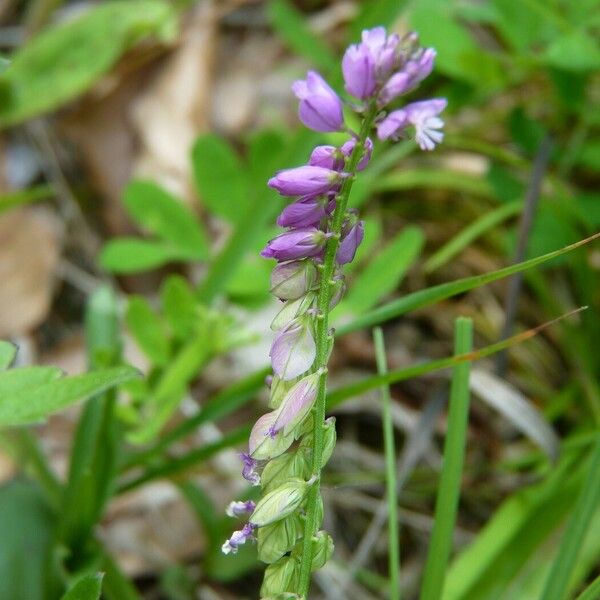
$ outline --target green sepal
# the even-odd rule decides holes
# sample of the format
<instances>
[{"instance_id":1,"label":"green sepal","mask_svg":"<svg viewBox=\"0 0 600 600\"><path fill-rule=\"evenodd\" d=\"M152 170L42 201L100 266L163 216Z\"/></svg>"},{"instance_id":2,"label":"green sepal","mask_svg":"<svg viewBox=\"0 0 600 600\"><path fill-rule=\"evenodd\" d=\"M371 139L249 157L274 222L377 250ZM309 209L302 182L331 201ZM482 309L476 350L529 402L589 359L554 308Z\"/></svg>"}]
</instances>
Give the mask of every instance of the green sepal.
<instances>
[{"instance_id":1,"label":"green sepal","mask_svg":"<svg viewBox=\"0 0 600 600\"><path fill-rule=\"evenodd\" d=\"M262 561L268 564L274 563L278 560L295 546L298 539L302 536L303 528L302 520L298 514L291 514L286 518L267 526L259 528L257 534L257 544L258 558Z\"/></svg>"},{"instance_id":2,"label":"green sepal","mask_svg":"<svg viewBox=\"0 0 600 600\"><path fill-rule=\"evenodd\" d=\"M264 468L261 475L261 485L264 493L271 491L290 479L303 479L307 465L304 451L298 450L299 451L284 454L268 462Z\"/></svg>"},{"instance_id":3,"label":"green sepal","mask_svg":"<svg viewBox=\"0 0 600 600\"><path fill-rule=\"evenodd\" d=\"M292 479L267 494L258 502L254 511L250 517L249 522L257 526L262 527L283 519L297 510L303 502L310 487L309 483L301 479Z\"/></svg>"},{"instance_id":4,"label":"green sepal","mask_svg":"<svg viewBox=\"0 0 600 600\"><path fill-rule=\"evenodd\" d=\"M308 309L312 306L316 298L316 294L313 292L309 292L304 296L295 300L287 300L282 308L274 318L270 326L272 330L276 331L280 329L296 318L306 313Z\"/></svg>"},{"instance_id":5,"label":"green sepal","mask_svg":"<svg viewBox=\"0 0 600 600\"><path fill-rule=\"evenodd\" d=\"M261 597L278 598L282 597L286 599L286 591L297 588L297 581L299 574L299 562L294 558L287 556L268 566L266 570L260 592ZM298 596L292 595L293 598Z\"/></svg>"}]
</instances>

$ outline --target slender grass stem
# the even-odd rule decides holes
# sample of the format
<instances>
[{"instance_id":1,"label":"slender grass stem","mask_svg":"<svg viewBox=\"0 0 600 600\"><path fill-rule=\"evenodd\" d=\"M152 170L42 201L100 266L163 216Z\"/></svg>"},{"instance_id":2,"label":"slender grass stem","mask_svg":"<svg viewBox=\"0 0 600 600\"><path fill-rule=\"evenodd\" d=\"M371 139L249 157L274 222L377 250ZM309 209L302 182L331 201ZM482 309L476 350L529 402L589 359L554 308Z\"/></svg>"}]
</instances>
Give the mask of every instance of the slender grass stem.
<instances>
[{"instance_id":1,"label":"slender grass stem","mask_svg":"<svg viewBox=\"0 0 600 600\"><path fill-rule=\"evenodd\" d=\"M388 546L390 589L389 600L400 600L400 565L399 542L398 512L397 505L396 456L391 409L391 400L389 386L383 385L381 390L386 479L386 490L388 513ZM373 330L373 335L378 373L384 376L387 372L387 363L383 333L379 326Z\"/></svg>"},{"instance_id":2,"label":"slender grass stem","mask_svg":"<svg viewBox=\"0 0 600 600\"><path fill-rule=\"evenodd\" d=\"M573 511L541 597L541 600L565 600L570 580L584 539L591 520L600 502L600 435L598 435L592 454L587 478Z\"/></svg>"},{"instance_id":3,"label":"slender grass stem","mask_svg":"<svg viewBox=\"0 0 600 600\"><path fill-rule=\"evenodd\" d=\"M468 419L470 362L464 362L454 367L451 388L448 421L448 428L444 447L443 464L435 511L434 524L421 589L420 600L439 600L442 596L445 574L452 543L452 535L455 524L460 493L461 476L463 467ZM455 354L459 355L472 351L472 319L460 317L455 322Z\"/></svg>"},{"instance_id":4,"label":"slender grass stem","mask_svg":"<svg viewBox=\"0 0 600 600\"><path fill-rule=\"evenodd\" d=\"M592 582L589 586L586 587L583 591L575 600L595 600L600 597L600 575L598 575Z\"/></svg>"},{"instance_id":5,"label":"slender grass stem","mask_svg":"<svg viewBox=\"0 0 600 600\"><path fill-rule=\"evenodd\" d=\"M356 144L347 162L345 170L349 175L343 182L336 200L336 207L333 214L331 230L333 236L327 241L324 258L320 274L320 283L317 304L319 312L316 321L316 336L317 353L314 367L315 371L322 369L314 411L313 455L312 470L317 479L309 493L307 504L299 585L299 595L307 597L310 586L311 569L313 553L313 537L318 527L317 518L318 501L320 492L320 480L324 439L324 424L326 405L327 364L331 340L329 329L329 313L335 261L350 193L366 139L372 127L377 111L376 105L372 102L367 109Z\"/></svg>"}]
</instances>

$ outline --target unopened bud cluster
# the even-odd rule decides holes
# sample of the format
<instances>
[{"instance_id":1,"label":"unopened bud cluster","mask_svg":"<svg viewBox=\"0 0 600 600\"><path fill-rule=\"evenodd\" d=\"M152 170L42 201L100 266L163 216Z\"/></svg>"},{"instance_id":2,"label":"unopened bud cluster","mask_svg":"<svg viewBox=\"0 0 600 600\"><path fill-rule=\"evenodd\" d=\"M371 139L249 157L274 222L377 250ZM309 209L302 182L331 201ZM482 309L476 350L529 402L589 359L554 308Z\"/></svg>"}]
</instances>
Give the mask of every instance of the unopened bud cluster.
<instances>
[{"instance_id":1,"label":"unopened bud cluster","mask_svg":"<svg viewBox=\"0 0 600 600\"><path fill-rule=\"evenodd\" d=\"M248 539L257 539L259 558L269 564L261 592L263 598L296 591L302 557L305 514L310 487L318 482L321 467L328 461L335 444L334 419L315 422L313 407L324 387L332 334L327 328L328 312L340 301L346 287L342 267L353 260L364 235L364 223L355 211L346 209L351 180L370 162L373 146L369 129L374 126L380 139L397 139L412 133L422 150L431 150L443 137L439 115L446 105L444 98L410 103L388 113L387 106L399 97L412 91L432 70L436 51L419 47L416 35L411 34L403 38L377 27L363 32L361 42L348 48L342 61L345 89L355 99L346 104L364 121L359 135L345 127L342 100L318 73L310 71L305 80L297 81L292 88L299 101L299 118L307 127L320 132L346 131L350 137L342 146L320 145L313 150L306 165L278 172L267 184L284 196L296 199L284 208L276 223L287 229L267 244L261 255L278 261L271 275L271 292L284 303L271 326L275 334L270 354L273 376L268 378L271 411L259 418L251 432L248 452L242 455L244 477L254 485L260 485L263 495L257 503L233 502L227 513L236 516L248 515L248 522L222 546L225 553L233 552ZM312 534L311 571L320 568L333 553L333 542L328 534L320 529L323 514L320 508ZM315 428L320 428L317 466L313 457Z\"/></svg>"}]
</instances>

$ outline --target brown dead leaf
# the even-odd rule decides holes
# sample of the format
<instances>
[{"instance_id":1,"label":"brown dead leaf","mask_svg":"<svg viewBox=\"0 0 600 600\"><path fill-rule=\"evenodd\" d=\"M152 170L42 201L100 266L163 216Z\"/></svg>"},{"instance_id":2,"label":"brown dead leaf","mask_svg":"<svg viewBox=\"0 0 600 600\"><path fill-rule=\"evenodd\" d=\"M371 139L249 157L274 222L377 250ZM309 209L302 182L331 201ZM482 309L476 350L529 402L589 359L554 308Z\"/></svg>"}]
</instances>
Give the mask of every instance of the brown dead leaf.
<instances>
[{"instance_id":1,"label":"brown dead leaf","mask_svg":"<svg viewBox=\"0 0 600 600\"><path fill-rule=\"evenodd\" d=\"M50 308L53 282L60 255L61 228L58 220L50 211L39 208L28 208L9 212L0 216L0 337L10 337L26 333L40 324L46 316Z\"/></svg>"}]
</instances>

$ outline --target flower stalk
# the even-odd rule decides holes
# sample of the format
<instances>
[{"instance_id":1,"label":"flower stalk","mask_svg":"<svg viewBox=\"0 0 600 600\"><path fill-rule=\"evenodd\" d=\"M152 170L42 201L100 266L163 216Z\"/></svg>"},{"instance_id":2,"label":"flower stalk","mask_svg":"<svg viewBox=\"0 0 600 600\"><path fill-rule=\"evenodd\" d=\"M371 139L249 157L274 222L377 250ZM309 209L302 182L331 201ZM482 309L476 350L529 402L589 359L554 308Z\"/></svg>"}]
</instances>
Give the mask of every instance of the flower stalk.
<instances>
[{"instance_id":1,"label":"flower stalk","mask_svg":"<svg viewBox=\"0 0 600 600\"><path fill-rule=\"evenodd\" d=\"M377 113L377 107L372 101L366 111L358 139L345 165L345 171L351 175L345 179L337 196L331 229L334 235L326 242L324 263L320 266L321 275L317 303L318 310L316 328L316 336L317 353L315 363L316 369L322 368L323 372L320 378L314 412L313 447L312 474L316 477L316 481L308 495L304 533L302 560L300 570L300 580L298 592L301 596L307 596L310 585L310 581L313 549L313 538L317 529L316 517L320 491L320 482L324 441L324 426L326 406L327 365L330 345L329 322L330 303L336 255L339 247L342 227L348 204L349 197L365 144Z\"/></svg>"}]
</instances>

